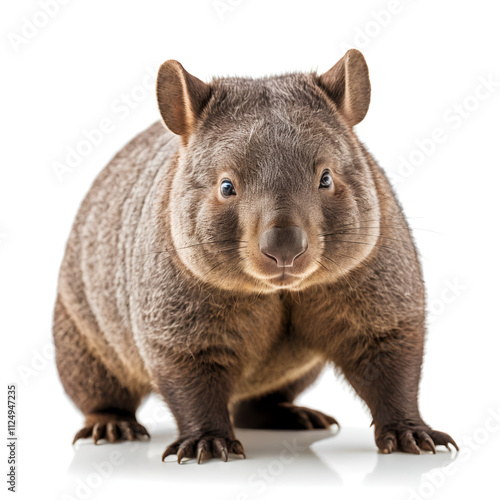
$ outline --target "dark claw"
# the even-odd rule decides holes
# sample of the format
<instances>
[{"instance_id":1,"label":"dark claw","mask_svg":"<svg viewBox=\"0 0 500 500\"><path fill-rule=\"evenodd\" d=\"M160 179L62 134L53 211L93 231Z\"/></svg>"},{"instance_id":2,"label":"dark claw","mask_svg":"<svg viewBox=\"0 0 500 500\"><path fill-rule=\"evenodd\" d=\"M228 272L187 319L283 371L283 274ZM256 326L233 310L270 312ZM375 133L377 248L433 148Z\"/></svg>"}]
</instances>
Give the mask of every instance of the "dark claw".
<instances>
[{"instance_id":1,"label":"dark claw","mask_svg":"<svg viewBox=\"0 0 500 500\"><path fill-rule=\"evenodd\" d=\"M149 434L143 426L134 420L128 420L108 419L104 418L101 420L94 420L91 425L86 426L77 432L73 440L74 445L79 439L91 437L96 445L100 439L104 439L111 443L115 443L121 440L128 440L133 441L144 435L150 438Z\"/></svg>"},{"instance_id":2,"label":"dark claw","mask_svg":"<svg viewBox=\"0 0 500 500\"><path fill-rule=\"evenodd\" d=\"M209 458L210 458L210 445L208 441L206 440L202 440L198 443L197 452L197 463L200 464L205 460Z\"/></svg>"},{"instance_id":3,"label":"dark claw","mask_svg":"<svg viewBox=\"0 0 500 500\"><path fill-rule=\"evenodd\" d=\"M185 454L185 452L183 448L180 448L177 454L177 463L180 464L182 459L184 458Z\"/></svg>"},{"instance_id":4,"label":"dark claw","mask_svg":"<svg viewBox=\"0 0 500 500\"><path fill-rule=\"evenodd\" d=\"M162 462L168 455L177 455L177 462L180 464L183 459L196 458L198 465L209 459L215 457L219 458L225 462L229 460L229 453L234 453L246 458L246 455L242 445L239 441L224 437L216 437L212 436L185 438L181 438L169 445L162 455Z\"/></svg>"},{"instance_id":5,"label":"dark claw","mask_svg":"<svg viewBox=\"0 0 500 500\"><path fill-rule=\"evenodd\" d=\"M297 406L290 403L278 403L278 406L282 409L289 412L290 416L288 418L291 422L296 421L290 427L286 425L286 428L303 429L311 430L316 429L328 429L332 425L336 425L340 430L340 426L335 418L325 414L320 411L311 409L306 407ZM283 418L287 419L286 414Z\"/></svg>"},{"instance_id":6,"label":"dark claw","mask_svg":"<svg viewBox=\"0 0 500 500\"><path fill-rule=\"evenodd\" d=\"M402 451L414 454L420 454L420 450L413 436L413 432L408 430L402 433L400 437L400 442Z\"/></svg>"},{"instance_id":7,"label":"dark claw","mask_svg":"<svg viewBox=\"0 0 500 500\"><path fill-rule=\"evenodd\" d=\"M105 433L106 427L105 425L99 422L97 422L94 426L92 430L92 437L95 445L96 444L97 444L99 440L103 438Z\"/></svg>"},{"instance_id":8,"label":"dark claw","mask_svg":"<svg viewBox=\"0 0 500 500\"><path fill-rule=\"evenodd\" d=\"M140 435L144 436L148 439L151 439L151 437L149 433L145 427L139 423L137 422L133 422L132 425L133 430L135 431L136 435Z\"/></svg>"},{"instance_id":9,"label":"dark claw","mask_svg":"<svg viewBox=\"0 0 500 500\"><path fill-rule=\"evenodd\" d=\"M323 414L327 419L328 422L330 426L335 425L340 429L340 425L336 419L328 415L324 414Z\"/></svg>"},{"instance_id":10,"label":"dark claw","mask_svg":"<svg viewBox=\"0 0 500 500\"><path fill-rule=\"evenodd\" d=\"M417 435L418 444L421 449L426 451L430 451L434 454L436 454L436 450L435 445L431 437L424 431L419 431L418 430Z\"/></svg>"},{"instance_id":11,"label":"dark claw","mask_svg":"<svg viewBox=\"0 0 500 500\"><path fill-rule=\"evenodd\" d=\"M117 424L121 432L121 434L122 438L126 440L133 441L135 437L133 432L130 426L129 422L118 422Z\"/></svg>"},{"instance_id":12,"label":"dark claw","mask_svg":"<svg viewBox=\"0 0 500 500\"><path fill-rule=\"evenodd\" d=\"M305 429L312 430L314 429L314 427L307 413L300 411L301 412L297 412L299 420Z\"/></svg>"},{"instance_id":13,"label":"dark claw","mask_svg":"<svg viewBox=\"0 0 500 500\"><path fill-rule=\"evenodd\" d=\"M426 438L425 442L429 447L433 454L436 454L436 449L434 443L430 437L428 438Z\"/></svg>"},{"instance_id":14,"label":"dark claw","mask_svg":"<svg viewBox=\"0 0 500 500\"><path fill-rule=\"evenodd\" d=\"M108 422L106 425L106 434L107 438L110 443L113 443L119 440L118 426L117 426L116 422Z\"/></svg>"},{"instance_id":15,"label":"dark claw","mask_svg":"<svg viewBox=\"0 0 500 500\"><path fill-rule=\"evenodd\" d=\"M390 453L396 450L416 454L420 454L420 450L429 451L435 454L437 445L443 445L451 452L450 443L458 450L458 447L453 439L448 434L433 430L425 425L408 426L405 424L396 425L388 426L377 431L376 426L376 439L377 445L383 453Z\"/></svg>"},{"instance_id":16,"label":"dark claw","mask_svg":"<svg viewBox=\"0 0 500 500\"><path fill-rule=\"evenodd\" d=\"M246 459L246 455L244 449L242 445L239 441L236 440L231 443L231 447L230 450L231 452L241 456Z\"/></svg>"},{"instance_id":17,"label":"dark claw","mask_svg":"<svg viewBox=\"0 0 500 500\"><path fill-rule=\"evenodd\" d=\"M78 431L74 437L72 444L74 445L79 439L84 439L90 437L92 433L92 427L85 427Z\"/></svg>"},{"instance_id":18,"label":"dark claw","mask_svg":"<svg viewBox=\"0 0 500 500\"><path fill-rule=\"evenodd\" d=\"M166 457L172 455L176 455L178 450L178 444L174 443L167 447L162 456L162 461L164 461Z\"/></svg>"},{"instance_id":19,"label":"dark claw","mask_svg":"<svg viewBox=\"0 0 500 500\"><path fill-rule=\"evenodd\" d=\"M432 431L430 434L433 440L436 445L444 445L450 451L452 450L450 449L449 444L453 445L457 451L459 451L459 447L458 446L452 437L445 433L438 431Z\"/></svg>"},{"instance_id":20,"label":"dark claw","mask_svg":"<svg viewBox=\"0 0 500 500\"><path fill-rule=\"evenodd\" d=\"M226 440L222 438L215 438L213 441L212 445L214 453L214 455L220 458L225 462L227 462L228 456L228 454Z\"/></svg>"},{"instance_id":21,"label":"dark claw","mask_svg":"<svg viewBox=\"0 0 500 500\"><path fill-rule=\"evenodd\" d=\"M330 425L325 415L320 412L314 411L315 410L310 410L307 415L310 421L314 428L319 429L325 429L329 427Z\"/></svg>"}]
</instances>

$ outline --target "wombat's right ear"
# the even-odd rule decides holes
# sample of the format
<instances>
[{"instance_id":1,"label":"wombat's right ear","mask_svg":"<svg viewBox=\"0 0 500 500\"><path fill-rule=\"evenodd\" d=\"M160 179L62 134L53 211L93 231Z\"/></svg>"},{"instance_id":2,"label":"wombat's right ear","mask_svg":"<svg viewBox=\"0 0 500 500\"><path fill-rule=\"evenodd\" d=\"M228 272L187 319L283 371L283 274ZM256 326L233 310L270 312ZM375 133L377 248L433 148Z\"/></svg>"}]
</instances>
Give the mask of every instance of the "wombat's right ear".
<instances>
[{"instance_id":1,"label":"wombat's right ear","mask_svg":"<svg viewBox=\"0 0 500 500\"><path fill-rule=\"evenodd\" d=\"M180 63L174 60L168 60L161 65L158 73L156 85L156 93L159 110L165 124L171 131L178 135L182 136L185 143L191 133L196 122L200 115L203 108L210 96L210 86L200 80L187 72Z\"/></svg>"},{"instance_id":2,"label":"wombat's right ear","mask_svg":"<svg viewBox=\"0 0 500 500\"><path fill-rule=\"evenodd\" d=\"M332 68L319 77L319 83L336 105L339 110L350 126L354 126L364 118L368 110L370 99L371 89L367 64L361 52L355 49L350 49Z\"/></svg>"}]
</instances>

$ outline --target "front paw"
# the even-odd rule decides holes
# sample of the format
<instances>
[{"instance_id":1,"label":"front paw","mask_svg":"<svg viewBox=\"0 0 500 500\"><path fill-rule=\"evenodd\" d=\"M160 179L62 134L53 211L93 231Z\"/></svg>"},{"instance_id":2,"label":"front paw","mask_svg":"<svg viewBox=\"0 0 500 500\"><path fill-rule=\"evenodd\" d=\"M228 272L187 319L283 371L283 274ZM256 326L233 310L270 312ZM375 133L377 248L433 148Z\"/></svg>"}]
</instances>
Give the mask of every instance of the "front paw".
<instances>
[{"instance_id":1,"label":"front paw","mask_svg":"<svg viewBox=\"0 0 500 500\"><path fill-rule=\"evenodd\" d=\"M237 440L221 436L207 435L182 437L169 445L162 456L162 462L168 455L177 455L177 461L180 465L182 458L192 459L190 458L196 458L198 464L213 457L222 459L225 463L228 459L229 453L233 453L246 458L242 444Z\"/></svg>"},{"instance_id":2,"label":"front paw","mask_svg":"<svg viewBox=\"0 0 500 500\"><path fill-rule=\"evenodd\" d=\"M91 413L86 416L86 425L76 433L73 442L74 445L79 439L91 437L96 445L99 440L105 439L110 443L124 441L128 441L141 440L145 438L150 439L150 436L145 427L138 423L135 417L109 413Z\"/></svg>"},{"instance_id":3,"label":"front paw","mask_svg":"<svg viewBox=\"0 0 500 500\"><path fill-rule=\"evenodd\" d=\"M401 422L397 423L379 426L375 425L375 437L376 443L381 452L387 454L398 451L415 454L420 454L421 450L436 453L436 445L443 445L451 451L449 444L453 445L457 451L459 449L452 437L445 433L433 430L424 423L418 424L410 422Z\"/></svg>"}]
</instances>

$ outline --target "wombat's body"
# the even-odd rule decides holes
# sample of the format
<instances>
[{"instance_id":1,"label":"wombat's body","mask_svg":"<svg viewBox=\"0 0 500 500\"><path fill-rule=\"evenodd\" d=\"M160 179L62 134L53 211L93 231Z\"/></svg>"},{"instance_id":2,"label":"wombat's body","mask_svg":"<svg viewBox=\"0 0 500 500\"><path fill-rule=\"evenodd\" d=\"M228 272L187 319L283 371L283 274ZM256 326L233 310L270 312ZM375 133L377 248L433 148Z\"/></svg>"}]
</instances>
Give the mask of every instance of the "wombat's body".
<instances>
[{"instance_id":1,"label":"wombat's body","mask_svg":"<svg viewBox=\"0 0 500 500\"><path fill-rule=\"evenodd\" d=\"M318 411L293 406L293 398L313 382L327 361L334 363L372 410L378 447L385 451L434 450L434 444L454 443L448 435L431 430L419 417L417 397L425 329L425 298L419 263L406 222L383 173L349 128L363 117L368 105L358 95L358 109L351 100L364 89L358 86L340 97L331 81L357 77L360 54L351 52L351 63L344 58L345 74L339 76L339 64L320 78L313 75L291 75L259 80L220 79L209 87L185 72L178 63L167 62L159 73L158 96L162 117L173 133L157 122L127 145L100 174L79 210L61 269L54 328L58 369L67 392L86 417L86 425L75 438L133 439L147 432L134 418L142 397L154 390L163 396L178 422L180 437L164 453L200 460L216 455L226 460L229 452L243 454L243 447L234 437L232 424L249 427L293 429L327 427L336 420Z\"/></svg>"}]
</instances>

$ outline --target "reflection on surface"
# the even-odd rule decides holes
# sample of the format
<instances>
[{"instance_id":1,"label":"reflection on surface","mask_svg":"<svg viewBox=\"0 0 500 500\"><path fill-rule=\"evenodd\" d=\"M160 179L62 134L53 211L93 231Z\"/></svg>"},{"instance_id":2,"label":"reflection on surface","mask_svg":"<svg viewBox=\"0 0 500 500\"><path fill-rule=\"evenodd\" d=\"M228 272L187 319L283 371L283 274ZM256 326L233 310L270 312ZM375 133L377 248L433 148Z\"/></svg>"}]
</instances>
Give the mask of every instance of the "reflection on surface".
<instances>
[{"instance_id":1,"label":"reflection on surface","mask_svg":"<svg viewBox=\"0 0 500 500\"><path fill-rule=\"evenodd\" d=\"M71 476L85 480L92 474L99 474L132 480L167 481L171 483L192 483L213 485L222 483L235 492L236 498L239 492L251 498L270 485L303 486L306 481L308 485L321 486L351 485L356 486L390 486L408 488L418 486L423 474L433 469L444 467L450 463L455 455L441 451L434 455L425 452L419 456L397 453L390 455L379 454L376 450L370 429L343 429L337 434L325 430L305 431L261 431L237 429L236 434L243 444L247 454L247 460L232 455L228 463L213 459L198 466L194 460L178 465L174 456L168 457L163 464L160 458L164 449L176 436L175 430L153 433L151 441L130 443L93 445L91 441L82 441L75 448L74 458L68 471Z\"/></svg>"}]
</instances>

